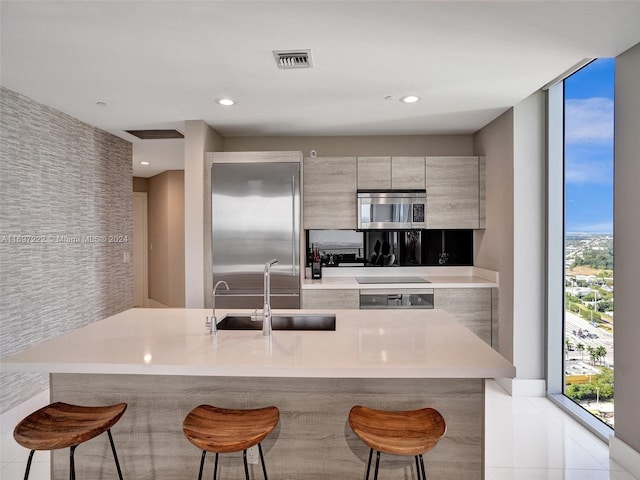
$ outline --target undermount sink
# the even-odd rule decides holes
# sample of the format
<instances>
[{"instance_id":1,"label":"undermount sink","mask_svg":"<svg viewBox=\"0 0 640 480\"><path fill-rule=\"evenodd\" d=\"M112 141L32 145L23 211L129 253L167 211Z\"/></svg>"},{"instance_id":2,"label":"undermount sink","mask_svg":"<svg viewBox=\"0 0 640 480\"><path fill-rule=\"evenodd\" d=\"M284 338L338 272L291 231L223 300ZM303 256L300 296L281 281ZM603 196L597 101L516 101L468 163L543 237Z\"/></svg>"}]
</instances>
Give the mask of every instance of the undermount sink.
<instances>
[{"instance_id":1,"label":"undermount sink","mask_svg":"<svg viewBox=\"0 0 640 480\"><path fill-rule=\"evenodd\" d=\"M336 315L296 314L274 314L272 317L272 330L279 330L304 331L335 331L336 327ZM218 330L261 330L263 323L261 319L253 321L251 314L232 314L226 316L217 324Z\"/></svg>"}]
</instances>

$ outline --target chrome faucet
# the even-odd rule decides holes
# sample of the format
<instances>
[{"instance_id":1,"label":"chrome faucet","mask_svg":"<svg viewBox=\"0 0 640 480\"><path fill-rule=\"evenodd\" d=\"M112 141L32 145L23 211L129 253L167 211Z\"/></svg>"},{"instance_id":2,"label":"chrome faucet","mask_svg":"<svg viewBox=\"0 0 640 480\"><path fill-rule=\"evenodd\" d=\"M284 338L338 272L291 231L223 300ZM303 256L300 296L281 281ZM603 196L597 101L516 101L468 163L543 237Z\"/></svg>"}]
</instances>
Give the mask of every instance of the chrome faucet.
<instances>
[{"instance_id":1,"label":"chrome faucet","mask_svg":"<svg viewBox=\"0 0 640 480\"><path fill-rule=\"evenodd\" d=\"M205 325L210 328L209 334L213 335L217 335L217 320L215 310L216 292L219 286L222 285L229 291L229 287L226 281L218 281L215 285L213 289L212 296L212 313L211 317L207 317Z\"/></svg>"},{"instance_id":2,"label":"chrome faucet","mask_svg":"<svg viewBox=\"0 0 640 480\"><path fill-rule=\"evenodd\" d=\"M265 262L264 279L264 295L263 318L263 336L270 336L272 331L272 320L270 302L270 271L272 266L278 263L278 259L273 259Z\"/></svg>"}]
</instances>

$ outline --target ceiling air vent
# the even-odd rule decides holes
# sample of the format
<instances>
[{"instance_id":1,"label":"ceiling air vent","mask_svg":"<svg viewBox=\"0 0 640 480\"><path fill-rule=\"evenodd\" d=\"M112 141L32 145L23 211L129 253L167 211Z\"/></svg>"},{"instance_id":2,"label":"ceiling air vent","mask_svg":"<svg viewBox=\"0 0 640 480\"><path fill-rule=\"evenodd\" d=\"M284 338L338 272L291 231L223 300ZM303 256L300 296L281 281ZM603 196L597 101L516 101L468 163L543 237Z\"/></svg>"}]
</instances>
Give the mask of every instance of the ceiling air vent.
<instances>
[{"instance_id":1,"label":"ceiling air vent","mask_svg":"<svg viewBox=\"0 0 640 480\"><path fill-rule=\"evenodd\" d=\"M184 138L184 135L180 132L174 129L172 130L126 130L126 132L139 138L145 140L173 139L180 138Z\"/></svg>"},{"instance_id":2,"label":"ceiling air vent","mask_svg":"<svg viewBox=\"0 0 640 480\"><path fill-rule=\"evenodd\" d=\"M312 68L311 55L311 50L282 50L280 51L272 51L277 62L278 68L283 69L308 68Z\"/></svg>"}]
</instances>

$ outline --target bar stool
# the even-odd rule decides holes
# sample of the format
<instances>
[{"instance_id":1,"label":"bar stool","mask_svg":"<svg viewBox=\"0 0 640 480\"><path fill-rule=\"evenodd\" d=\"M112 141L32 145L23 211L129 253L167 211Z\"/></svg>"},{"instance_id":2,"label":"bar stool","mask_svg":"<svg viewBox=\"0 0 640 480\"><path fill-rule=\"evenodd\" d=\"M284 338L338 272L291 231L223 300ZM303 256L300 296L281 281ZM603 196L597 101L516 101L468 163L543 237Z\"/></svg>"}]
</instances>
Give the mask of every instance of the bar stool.
<instances>
[{"instance_id":1,"label":"bar stool","mask_svg":"<svg viewBox=\"0 0 640 480\"><path fill-rule=\"evenodd\" d=\"M119 478L123 479L112 436L110 429L123 415L127 407L127 403L121 403L109 406L80 406L59 402L55 402L32 413L22 420L14 429L13 436L17 443L31 450L28 459L24 480L28 479L34 452L38 450L55 450L70 447L70 480L75 480L75 472L74 453L77 446L107 431Z\"/></svg>"},{"instance_id":2,"label":"bar stool","mask_svg":"<svg viewBox=\"0 0 640 480\"><path fill-rule=\"evenodd\" d=\"M426 480L426 474L422 455L434 447L446 432L446 422L442 416L437 410L430 408L408 411L389 411L377 410L358 405L353 407L349 414L349 424L354 432L370 449L369 458L366 471L366 479L369 479L370 470L373 451L376 450L376 459L374 480L377 480L380 457L380 452L407 456L412 454L415 458L418 479Z\"/></svg>"},{"instance_id":3,"label":"bar stool","mask_svg":"<svg viewBox=\"0 0 640 480\"><path fill-rule=\"evenodd\" d=\"M255 409L228 409L207 405L200 405L191 411L183 421L183 431L188 440L202 451L198 480L202 479L205 457L207 452L215 453L215 459L213 480L217 480L218 458L219 453L227 453L243 451L244 468L246 480L250 479L247 461L247 449L257 444L265 480L268 479L262 451L261 443L275 428L279 420L279 411L277 407L273 406Z\"/></svg>"}]
</instances>

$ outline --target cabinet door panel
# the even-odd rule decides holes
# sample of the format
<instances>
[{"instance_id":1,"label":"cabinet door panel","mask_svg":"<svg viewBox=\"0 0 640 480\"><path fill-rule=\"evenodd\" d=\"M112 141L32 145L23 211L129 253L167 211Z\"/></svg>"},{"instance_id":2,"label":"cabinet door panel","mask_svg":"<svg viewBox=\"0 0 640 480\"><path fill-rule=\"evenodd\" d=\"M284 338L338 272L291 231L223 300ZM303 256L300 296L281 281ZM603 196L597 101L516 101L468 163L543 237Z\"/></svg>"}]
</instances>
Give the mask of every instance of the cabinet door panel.
<instances>
[{"instance_id":1,"label":"cabinet door panel","mask_svg":"<svg viewBox=\"0 0 640 480\"><path fill-rule=\"evenodd\" d=\"M302 309L359 309L359 290L351 289L304 289L301 291L302 299Z\"/></svg>"},{"instance_id":2,"label":"cabinet door panel","mask_svg":"<svg viewBox=\"0 0 640 480\"><path fill-rule=\"evenodd\" d=\"M356 157L320 157L314 158L308 157L303 160L303 225L305 229L355 229L357 225L356 220Z\"/></svg>"},{"instance_id":3,"label":"cabinet door panel","mask_svg":"<svg viewBox=\"0 0 640 480\"><path fill-rule=\"evenodd\" d=\"M392 166L391 170L392 174L392 188L400 190L411 190L418 189L423 190L426 188L425 177L425 157L392 157Z\"/></svg>"},{"instance_id":4,"label":"cabinet door panel","mask_svg":"<svg viewBox=\"0 0 640 480\"><path fill-rule=\"evenodd\" d=\"M445 310L488 344L492 345L492 288L439 288L434 290L434 308Z\"/></svg>"},{"instance_id":5,"label":"cabinet door panel","mask_svg":"<svg viewBox=\"0 0 640 480\"><path fill-rule=\"evenodd\" d=\"M479 182L479 166L478 157L426 157L427 219L427 228L431 229L442 228L459 228L476 229L480 227Z\"/></svg>"},{"instance_id":6,"label":"cabinet door panel","mask_svg":"<svg viewBox=\"0 0 640 480\"><path fill-rule=\"evenodd\" d=\"M358 189L391 189L391 157L358 157L357 162L357 183Z\"/></svg>"}]
</instances>

